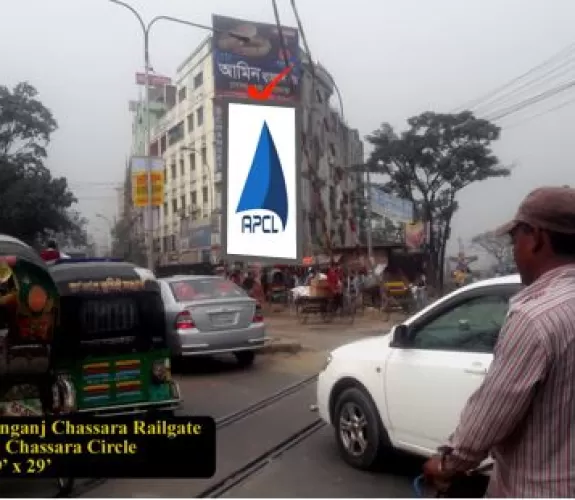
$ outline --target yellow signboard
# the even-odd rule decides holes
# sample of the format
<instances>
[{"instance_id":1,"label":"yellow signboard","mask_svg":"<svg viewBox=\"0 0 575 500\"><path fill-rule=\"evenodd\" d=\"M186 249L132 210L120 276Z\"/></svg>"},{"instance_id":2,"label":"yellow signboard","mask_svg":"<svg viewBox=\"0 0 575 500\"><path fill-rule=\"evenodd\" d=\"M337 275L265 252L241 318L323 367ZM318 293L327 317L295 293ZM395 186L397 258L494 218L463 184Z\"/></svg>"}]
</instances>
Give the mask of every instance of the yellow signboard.
<instances>
[{"instance_id":1,"label":"yellow signboard","mask_svg":"<svg viewBox=\"0 0 575 500\"><path fill-rule=\"evenodd\" d=\"M132 159L132 191L133 205L136 207L145 207L149 205L148 190L148 161L151 161L151 172L150 172L152 192L152 206L158 207L164 204L164 179L163 160L160 158L154 158L136 157Z\"/></svg>"}]
</instances>

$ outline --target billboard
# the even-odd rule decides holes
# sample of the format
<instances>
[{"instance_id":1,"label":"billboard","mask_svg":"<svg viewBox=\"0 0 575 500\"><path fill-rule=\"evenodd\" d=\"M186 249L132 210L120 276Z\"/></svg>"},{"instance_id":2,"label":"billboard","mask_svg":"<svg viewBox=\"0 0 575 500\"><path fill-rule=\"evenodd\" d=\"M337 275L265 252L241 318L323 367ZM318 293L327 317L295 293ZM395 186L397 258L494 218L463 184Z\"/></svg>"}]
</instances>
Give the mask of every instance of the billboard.
<instances>
[{"instance_id":1,"label":"billboard","mask_svg":"<svg viewBox=\"0 0 575 500\"><path fill-rule=\"evenodd\" d=\"M222 235L223 254L236 260L298 263L301 259L301 218L299 200L300 165L296 143L299 132L299 116L295 107L273 103L257 104L246 102L228 101L224 109L224 168L222 172L224 184Z\"/></svg>"},{"instance_id":2,"label":"billboard","mask_svg":"<svg viewBox=\"0 0 575 500\"><path fill-rule=\"evenodd\" d=\"M253 84L260 91L286 68L279 32L276 25L259 23L221 16L213 15L213 23L214 33L212 43L215 91L217 97L246 98L248 85ZM301 72L298 31L294 28L282 27L282 33L288 58L288 64L294 65L290 75L277 85L271 96L271 100L295 101L299 98L298 91ZM247 43L231 36L230 32L249 37L251 41Z\"/></svg>"},{"instance_id":3,"label":"billboard","mask_svg":"<svg viewBox=\"0 0 575 500\"><path fill-rule=\"evenodd\" d=\"M149 206L148 189L148 169L151 168L152 192L152 206L158 207L163 205L164 201L164 162L162 158L152 157L131 157L132 196L133 206L139 208Z\"/></svg>"},{"instance_id":4,"label":"billboard","mask_svg":"<svg viewBox=\"0 0 575 500\"><path fill-rule=\"evenodd\" d=\"M166 85L170 85L172 81L170 77L160 75L156 74L148 74L148 85L154 87L160 87ZM141 85L146 85L146 73L137 72L135 75L136 84Z\"/></svg>"},{"instance_id":5,"label":"billboard","mask_svg":"<svg viewBox=\"0 0 575 500\"><path fill-rule=\"evenodd\" d=\"M211 238L212 230L211 225L205 225L192 227L188 220L186 224L182 224L182 231L180 245L180 250L193 250L211 248Z\"/></svg>"},{"instance_id":6,"label":"billboard","mask_svg":"<svg viewBox=\"0 0 575 500\"><path fill-rule=\"evenodd\" d=\"M413 203L409 200L400 198L386 193L377 187L371 186L370 188L370 199L372 212L396 222L400 222L409 223L413 221L414 213Z\"/></svg>"}]
</instances>

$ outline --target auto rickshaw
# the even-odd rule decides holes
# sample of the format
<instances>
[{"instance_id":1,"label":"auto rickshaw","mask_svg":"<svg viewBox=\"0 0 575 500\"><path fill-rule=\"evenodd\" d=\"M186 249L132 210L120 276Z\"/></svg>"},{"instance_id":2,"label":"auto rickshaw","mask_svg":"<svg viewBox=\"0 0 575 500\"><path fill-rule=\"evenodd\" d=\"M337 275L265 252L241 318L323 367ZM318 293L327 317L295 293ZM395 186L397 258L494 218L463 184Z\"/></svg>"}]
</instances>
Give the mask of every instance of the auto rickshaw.
<instances>
[{"instance_id":1,"label":"auto rickshaw","mask_svg":"<svg viewBox=\"0 0 575 500\"><path fill-rule=\"evenodd\" d=\"M0 234L0 415L19 417L68 414L76 410L75 392L68 378L54 369L52 353L52 347L55 340L60 307L58 290L45 264L32 248L17 239ZM70 493L74 483L72 478L57 478L60 496Z\"/></svg>"},{"instance_id":2,"label":"auto rickshaw","mask_svg":"<svg viewBox=\"0 0 575 500\"><path fill-rule=\"evenodd\" d=\"M58 325L57 340L53 346L55 367L70 379L77 395L77 412L99 416L144 413L172 414L181 404L179 385L171 378L170 353L168 346L165 313L159 283L149 274L130 263L105 259L77 260L69 259L57 262L49 268L60 294L61 319Z\"/></svg>"}]
</instances>

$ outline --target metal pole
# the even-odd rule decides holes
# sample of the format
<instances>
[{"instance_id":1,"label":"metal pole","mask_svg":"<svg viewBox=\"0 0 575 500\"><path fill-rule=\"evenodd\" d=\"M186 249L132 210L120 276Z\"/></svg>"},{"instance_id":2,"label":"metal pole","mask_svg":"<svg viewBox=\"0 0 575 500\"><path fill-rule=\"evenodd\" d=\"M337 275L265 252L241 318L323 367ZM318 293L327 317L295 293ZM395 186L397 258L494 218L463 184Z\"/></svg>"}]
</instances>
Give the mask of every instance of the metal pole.
<instances>
[{"instance_id":1,"label":"metal pole","mask_svg":"<svg viewBox=\"0 0 575 500\"><path fill-rule=\"evenodd\" d=\"M145 98L146 120L146 139L145 152L147 159L147 187L148 195L147 216L148 220L147 243L147 258L148 268L153 271L154 269L154 227L152 197L152 164L150 155L151 151L151 122L150 99L149 71L150 67L149 52L149 29L144 29L144 51L145 73Z\"/></svg>"},{"instance_id":2,"label":"metal pole","mask_svg":"<svg viewBox=\"0 0 575 500\"><path fill-rule=\"evenodd\" d=\"M373 252L372 226L371 215L372 204L371 195L371 187L370 172L368 169L365 174L365 178L367 186L366 199L366 221L367 225L366 230L366 235L368 251L368 258L370 266L372 266Z\"/></svg>"}]
</instances>

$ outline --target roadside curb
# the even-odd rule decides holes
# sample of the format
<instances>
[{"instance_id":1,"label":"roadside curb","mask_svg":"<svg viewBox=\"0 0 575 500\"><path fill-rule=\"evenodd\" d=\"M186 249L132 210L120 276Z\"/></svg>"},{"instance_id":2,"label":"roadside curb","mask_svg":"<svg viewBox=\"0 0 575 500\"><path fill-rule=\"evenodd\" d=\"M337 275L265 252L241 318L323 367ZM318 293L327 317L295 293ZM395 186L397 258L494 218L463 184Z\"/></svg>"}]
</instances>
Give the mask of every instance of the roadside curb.
<instances>
[{"instance_id":1,"label":"roadside curb","mask_svg":"<svg viewBox=\"0 0 575 500\"><path fill-rule=\"evenodd\" d=\"M300 352L303 350L310 350L299 342L280 339L277 339L270 342L258 351L261 354L267 354L284 353L295 354Z\"/></svg>"}]
</instances>

